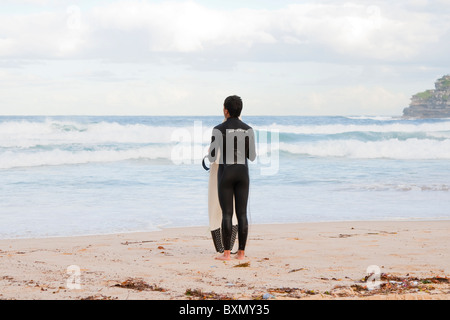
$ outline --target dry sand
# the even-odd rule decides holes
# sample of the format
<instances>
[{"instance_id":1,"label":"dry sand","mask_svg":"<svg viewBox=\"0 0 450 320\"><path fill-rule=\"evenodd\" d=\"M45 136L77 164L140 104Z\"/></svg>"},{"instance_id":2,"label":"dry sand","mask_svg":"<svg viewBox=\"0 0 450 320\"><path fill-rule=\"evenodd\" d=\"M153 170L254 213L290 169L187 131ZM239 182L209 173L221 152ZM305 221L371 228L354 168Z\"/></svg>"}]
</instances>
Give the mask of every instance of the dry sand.
<instances>
[{"instance_id":1,"label":"dry sand","mask_svg":"<svg viewBox=\"0 0 450 320\"><path fill-rule=\"evenodd\" d=\"M235 260L223 262L214 259L216 255L207 227L167 229L154 232L39 239L0 240L0 299L222 299L383 299L450 299L450 286L448 279L450 272L450 221L387 221L383 222L349 222L254 225L250 226L246 260L242 261ZM367 268L372 265L378 266L381 273L378 283L364 281L367 275Z\"/></svg>"}]
</instances>

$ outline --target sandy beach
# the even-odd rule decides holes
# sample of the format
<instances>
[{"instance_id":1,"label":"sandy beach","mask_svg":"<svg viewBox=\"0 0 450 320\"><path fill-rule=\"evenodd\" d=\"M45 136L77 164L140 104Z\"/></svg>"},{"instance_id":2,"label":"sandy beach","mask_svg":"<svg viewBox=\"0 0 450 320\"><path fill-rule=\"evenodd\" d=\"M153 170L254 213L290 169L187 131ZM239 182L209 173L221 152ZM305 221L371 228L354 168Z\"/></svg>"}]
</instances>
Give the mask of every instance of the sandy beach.
<instances>
[{"instance_id":1,"label":"sandy beach","mask_svg":"<svg viewBox=\"0 0 450 320\"><path fill-rule=\"evenodd\" d=\"M208 227L196 227L169 229L153 232L55 238L0 240L0 299L109 299L113 300L158 299L276 299L450 299L450 277L450 221L384 221L380 222L348 222L250 225L246 260L217 261ZM375 266L375 271L368 271L368 266Z\"/></svg>"}]
</instances>

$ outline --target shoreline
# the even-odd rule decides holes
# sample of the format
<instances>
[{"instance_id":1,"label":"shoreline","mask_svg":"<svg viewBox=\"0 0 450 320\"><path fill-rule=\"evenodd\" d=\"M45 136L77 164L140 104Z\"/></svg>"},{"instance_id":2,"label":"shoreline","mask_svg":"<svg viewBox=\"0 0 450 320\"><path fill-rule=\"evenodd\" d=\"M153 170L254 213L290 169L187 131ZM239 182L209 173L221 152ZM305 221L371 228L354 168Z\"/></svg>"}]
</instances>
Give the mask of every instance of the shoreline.
<instances>
[{"instance_id":1,"label":"shoreline","mask_svg":"<svg viewBox=\"0 0 450 320\"><path fill-rule=\"evenodd\" d=\"M188 229L192 228L194 229L199 228L208 229L209 225L203 225L181 226L160 227L156 230L126 231L120 231L108 233L77 234L71 235L61 235L39 236L24 237L2 238L0 236L0 244L2 241L25 240L33 240L56 239L87 237L108 236L140 233L142 234L158 232L162 232L166 230ZM286 225L316 224L351 223L357 223L361 222L364 223L399 222L423 222L446 221L450 221L450 218L440 218L407 218L397 219L375 220L336 220L314 221L292 222L279 222L261 223L251 224L249 221L249 227L255 226L275 225L273 226Z\"/></svg>"},{"instance_id":2,"label":"shoreline","mask_svg":"<svg viewBox=\"0 0 450 320\"><path fill-rule=\"evenodd\" d=\"M165 228L158 231L60 237L9 239L0 240L0 262L2 273L0 277L0 299L65 299L69 300L92 299L154 299L159 300L220 299L302 299L450 299L450 259L450 220L410 220L390 221L348 221L250 225L245 261L219 261L214 259L215 253L208 227L185 227ZM368 266L377 266L379 270L378 286L372 291L371 283L366 282Z\"/></svg>"}]
</instances>

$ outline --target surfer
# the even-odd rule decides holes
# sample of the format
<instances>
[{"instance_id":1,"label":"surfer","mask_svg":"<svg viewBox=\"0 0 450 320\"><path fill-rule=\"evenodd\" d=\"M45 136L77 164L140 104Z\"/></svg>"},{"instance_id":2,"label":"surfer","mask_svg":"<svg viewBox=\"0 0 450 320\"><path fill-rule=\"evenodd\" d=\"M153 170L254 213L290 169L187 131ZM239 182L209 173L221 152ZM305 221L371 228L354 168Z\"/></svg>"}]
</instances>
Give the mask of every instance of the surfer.
<instances>
[{"instance_id":1,"label":"surfer","mask_svg":"<svg viewBox=\"0 0 450 320\"><path fill-rule=\"evenodd\" d=\"M237 259L244 259L248 232L247 205L249 193L249 183L250 183L247 159L253 161L256 157L254 133L251 127L239 119L241 113L243 104L241 98L235 95L225 98L223 111L226 121L214 127L209 154L209 159L212 163L219 156L219 165L217 177L218 196L222 213L222 222L221 227L222 237L222 241L224 249L223 255L215 258L219 260L231 260L232 234L232 221L233 213L235 210L238 223L238 246Z\"/></svg>"}]
</instances>

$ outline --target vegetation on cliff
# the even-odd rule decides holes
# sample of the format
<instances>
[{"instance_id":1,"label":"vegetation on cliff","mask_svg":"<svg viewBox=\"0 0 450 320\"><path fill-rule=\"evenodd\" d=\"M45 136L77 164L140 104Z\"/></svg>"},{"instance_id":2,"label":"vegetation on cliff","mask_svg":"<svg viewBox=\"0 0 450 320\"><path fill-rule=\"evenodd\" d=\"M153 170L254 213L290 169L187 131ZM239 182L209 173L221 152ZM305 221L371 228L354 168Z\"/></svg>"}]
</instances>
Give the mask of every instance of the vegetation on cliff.
<instances>
[{"instance_id":1,"label":"vegetation on cliff","mask_svg":"<svg viewBox=\"0 0 450 320\"><path fill-rule=\"evenodd\" d=\"M446 75L435 82L435 89L431 89L420 92L412 96L410 106L402 111L405 117L428 118L437 118L450 117L450 75Z\"/></svg>"}]
</instances>

